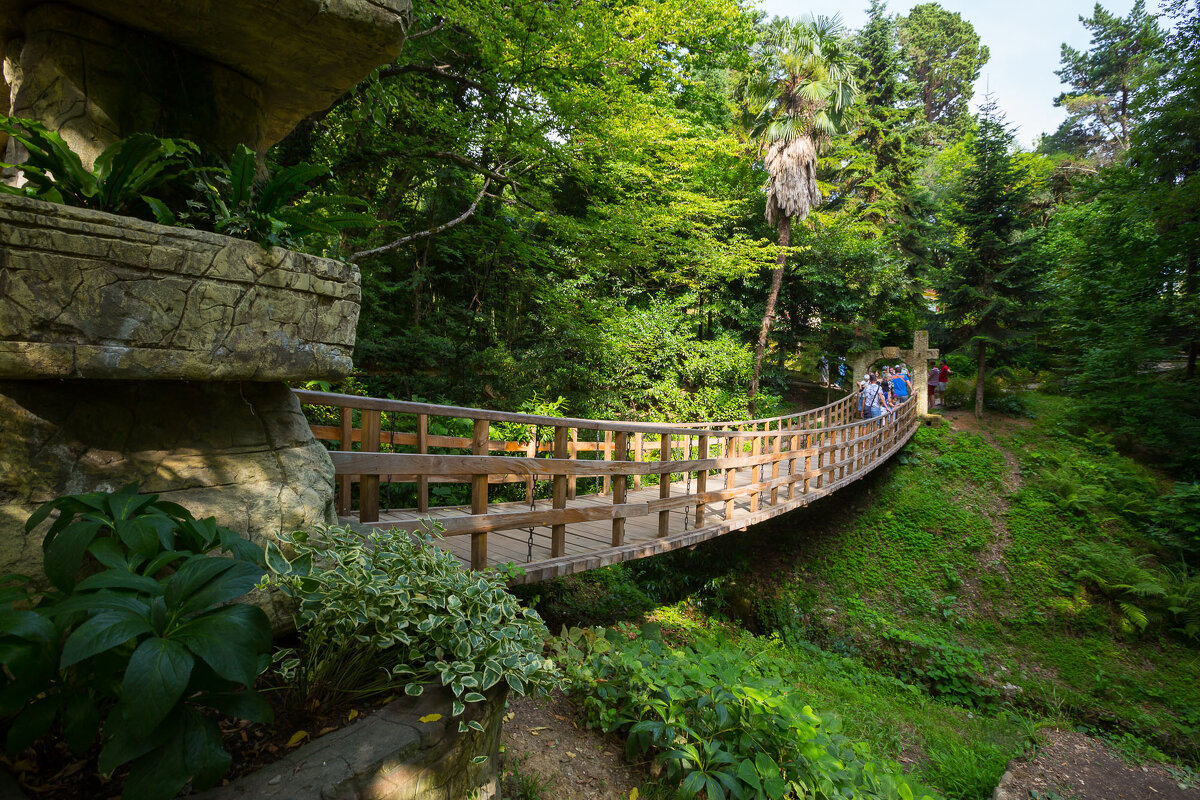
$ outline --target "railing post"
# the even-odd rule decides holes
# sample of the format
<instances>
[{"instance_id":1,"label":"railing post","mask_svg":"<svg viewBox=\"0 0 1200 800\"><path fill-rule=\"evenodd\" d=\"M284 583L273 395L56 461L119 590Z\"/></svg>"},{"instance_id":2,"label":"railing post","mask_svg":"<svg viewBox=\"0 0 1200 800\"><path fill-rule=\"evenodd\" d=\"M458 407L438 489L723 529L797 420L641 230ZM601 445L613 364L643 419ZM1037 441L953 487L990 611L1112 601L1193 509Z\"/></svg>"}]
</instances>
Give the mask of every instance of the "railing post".
<instances>
[{"instance_id":1,"label":"railing post","mask_svg":"<svg viewBox=\"0 0 1200 800\"><path fill-rule=\"evenodd\" d=\"M664 463L666 471L659 474L659 499L666 499L670 498L671 482L671 470L670 466L671 456L671 441L672 435L664 432L660 437L660 461ZM669 534L670 526L670 509L664 509L659 512L658 527L658 537L665 537Z\"/></svg>"},{"instance_id":2,"label":"railing post","mask_svg":"<svg viewBox=\"0 0 1200 800\"><path fill-rule=\"evenodd\" d=\"M762 439L758 434L758 423L753 423L752 428L754 434L751 445L751 457L756 458L761 452ZM749 514L758 511L760 491L751 491L749 498ZM755 484L760 482L761 478L761 465L755 464L750 467L750 484Z\"/></svg>"},{"instance_id":3,"label":"railing post","mask_svg":"<svg viewBox=\"0 0 1200 800\"><path fill-rule=\"evenodd\" d=\"M566 507L567 495L567 475L554 475L552 479L552 508L557 509L562 509ZM568 428L561 426L555 426L554 455L555 459L563 459L568 457L568 443L569 433ZM551 557L556 558L565 555L565 524L552 525Z\"/></svg>"},{"instance_id":4,"label":"railing post","mask_svg":"<svg viewBox=\"0 0 1200 800\"><path fill-rule=\"evenodd\" d=\"M529 428L530 441L526 445L526 457L533 458L537 458L539 453L538 426L534 425ZM525 483L526 497L525 502L533 506L535 499L536 481L532 475L525 479Z\"/></svg>"},{"instance_id":5,"label":"railing post","mask_svg":"<svg viewBox=\"0 0 1200 800\"><path fill-rule=\"evenodd\" d=\"M613 479L613 505L625 504L627 497L627 488L628 478L624 475L615 475ZM628 433L624 431L618 431L616 437L616 450L613 457L613 461L626 461L628 456ZM625 521L623 517L612 519L612 546L616 547L623 544L624 537Z\"/></svg>"},{"instance_id":6,"label":"railing post","mask_svg":"<svg viewBox=\"0 0 1200 800\"><path fill-rule=\"evenodd\" d=\"M483 515L487 514L488 498L488 473L472 474L471 483L471 515ZM472 451L474 455L488 455L490 422L485 419L475 419L473 424ZM487 568L487 533L473 533L471 539L471 553L472 569L481 570Z\"/></svg>"},{"instance_id":7,"label":"railing post","mask_svg":"<svg viewBox=\"0 0 1200 800\"><path fill-rule=\"evenodd\" d=\"M640 464L643 460L643 435L640 431L634 434L634 460ZM634 489L639 491L642 487L642 474L636 474L633 478Z\"/></svg>"},{"instance_id":8,"label":"railing post","mask_svg":"<svg viewBox=\"0 0 1200 800\"><path fill-rule=\"evenodd\" d=\"M791 421L792 423L789 427L789 434L787 438L788 444L787 443L788 451L792 453L799 449L800 440L800 436L796 431L800 429L800 417L798 416ZM794 478L796 469L797 458L793 457L788 460L788 474L790 478ZM790 480L788 484L787 499L789 501L794 500L796 480Z\"/></svg>"},{"instance_id":9,"label":"railing post","mask_svg":"<svg viewBox=\"0 0 1200 800\"><path fill-rule=\"evenodd\" d=\"M348 517L351 511L351 492L354 475L343 475L338 477L338 484L339 492L337 500L337 514ZM348 452L353 450L353 408L341 408L340 413L340 449Z\"/></svg>"},{"instance_id":10,"label":"railing post","mask_svg":"<svg viewBox=\"0 0 1200 800\"><path fill-rule=\"evenodd\" d=\"M601 459L605 461L611 460L611 456L613 439L613 433L610 429L603 432L603 447ZM610 493L611 487L611 478L608 474L604 474L602 478L601 494L606 495Z\"/></svg>"},{"instance_id":11,"label":"railing post","mask_svg":"<svg viewBox=\"0 0 1200 800\"><path fill-rule=\"evenodd\" d=\"M428 414L418 414L416 435L417 441L417 452L421 454L428 454ZM418 512L427 512L429 507L429 478L425 475L417 475L417 504Z\"/></svg>"},{"instance_id":12,"label":"railing post","mask_svg":"<svg viewBox=\"0 0 1200 800\"><path fill-rule=\"evenodd\" d=\"M741 441L740 437L732 435L725 438L724 457L729 459L741 456ZM728 467L724 469L726 491L736 488L736 469ZM729 520L733 515L735 507L735 499L729 496L724 505L724 519ZM737 454L735 457L735 441Z\"/></svg>"},{"instance_id":13,"label":"railing post","mask_svg":"<svg viewBox=\"0 0 1200 800\"><path fill-rule=\"evenodd\" d=\"M379 495L380 475L360 475L360 498L359 523L377 522L379 518ZM376 410L361 410L362 438L362 452L380 452L381 411Z\"/></svg>"},{"instance_id":14,"label":"railing post","mask_svg":"<svg viewBox=\"0 0 1200 800\"><path fill-rule=\"evenodd\" d=\"M696 504L694 528L700 528L705 524L706 502L702 496ZM703 495L707 490L707 483L708 471L705 467L697 471L696 491L698 495ZM698 460L707 460L709 456L709 435L700 435L699 439L698 452Z\"/></svg>"},{"instance_id":15,"label":"railing post","mask_svg":"<svg viewBox=\"0 0 1200 800\"><path fill-rule=\"evenodd\" d=\"M782 451L782 438L783 420L779 420L776 434L771 440L771 453L777 457ZM773 481L779 477L780 469L780 460L774 460L771 465L771 479ZM777 505L779 492L777 486L773 486L771 490L770 499L771 506Z\"/></svg>"},{"instance_id":16,"label":"railing post","mask_svg":"<svg viewBox=\"0 0 1200 800\"><path fill-rule=\"evenodd\" d=\"M567 458L571 460L577 460L578 456L578 442L580 434L580 429L568 429ZM577 478L574 474L567 477L567 500L575 500L577 493Z\"/></svg>"}]
</instances>

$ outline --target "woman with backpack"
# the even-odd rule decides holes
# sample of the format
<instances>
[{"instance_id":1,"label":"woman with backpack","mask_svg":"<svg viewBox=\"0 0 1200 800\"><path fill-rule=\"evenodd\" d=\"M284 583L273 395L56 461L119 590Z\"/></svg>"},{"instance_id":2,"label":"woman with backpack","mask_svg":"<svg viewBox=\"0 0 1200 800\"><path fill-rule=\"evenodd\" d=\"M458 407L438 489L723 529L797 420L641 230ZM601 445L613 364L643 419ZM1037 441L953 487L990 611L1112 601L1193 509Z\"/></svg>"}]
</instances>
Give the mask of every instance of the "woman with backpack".
<instances>
[{"instance_id":1,"label":"woman with backpack","mask_svg":"<svg viewBox=\"0 0 1200 800\"><path fill-rule=\"evenodd\" d=\"M867 384L863 390L861 399L863 410L864 419L871 419L881 416L890 406L877 376L872 374Z\"/></svg>"}]
</instances>

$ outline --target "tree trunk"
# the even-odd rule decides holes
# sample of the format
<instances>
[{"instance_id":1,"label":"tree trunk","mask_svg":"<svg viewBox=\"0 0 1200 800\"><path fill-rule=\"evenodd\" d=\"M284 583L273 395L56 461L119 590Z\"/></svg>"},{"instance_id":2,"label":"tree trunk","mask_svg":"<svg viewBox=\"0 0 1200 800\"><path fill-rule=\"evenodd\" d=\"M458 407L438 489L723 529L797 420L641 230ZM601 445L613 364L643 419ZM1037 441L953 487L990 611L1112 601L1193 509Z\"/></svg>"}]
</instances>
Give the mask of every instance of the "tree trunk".
<instances>
[{"instance_id":1,"label":"tree trunk","mask_svg":"<svg viewBox=\"0 0 1200 800\"><path fill-rule=\"evenodd\" d=\"M975 408L974 413L977 418L981 418L983 414L984 404L984 386L986 345L982 340L976 341L977 355L977 373L975 397Z\"/></svg>"},{"instance_id":2,"label":"tree trunk","mask_svg":"<svg viewBox=\"0 0 1200 800\"><path fill-rule=\"evenodd\" d=\"M1200 261L1200 255L1194 249L1189 256L1185 273L1184 290L1185 300L1192 298L1197 294L1198 270L1198 261ZM1185 379L1190 381L1196 377L1198 346L1195 329L1193 329L1191 338L1188 345L1188 349L1185 373Z\"/></svg>"},{"instance_id":3,"label":"tree trunk","mask_svg":"<svg viewBox=\"0 0 1200 800\"><path fill-rule=\"evenodd\" d=\"M753 375L749 390L750 414L754 415L755 399L758 393L763 359L769 331L774 318L775 308L780 290L786 261L786 249L790 243L791 217L786 217L780 221L778 228L778 244L777 267L773 271L759 337L756 345Z\"/></svg>"}]
</instances>

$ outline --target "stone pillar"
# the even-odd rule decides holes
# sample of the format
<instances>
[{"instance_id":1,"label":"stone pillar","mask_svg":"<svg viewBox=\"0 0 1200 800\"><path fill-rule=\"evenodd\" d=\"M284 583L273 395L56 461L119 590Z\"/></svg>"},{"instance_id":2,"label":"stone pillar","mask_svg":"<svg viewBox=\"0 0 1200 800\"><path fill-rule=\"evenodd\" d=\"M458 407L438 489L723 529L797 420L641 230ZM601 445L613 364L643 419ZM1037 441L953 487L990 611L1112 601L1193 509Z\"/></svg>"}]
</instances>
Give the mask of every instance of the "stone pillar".
<instances>
[{"instance_id":1,"label":"stone pillar","mask_svg":"<svg viewBox=\"0 0 1200 800\"><path fill-rule=\"evenodd\" d=\"M89 169L102 149L135 131L190 139L226 156L241 142L257 149L265 146L266 127L261 111L264 99L262 86L242 74L181 49L166 41L125 28L70 6L49 3L30 9L24 16L23 40L9 40L19 48L20 79L10 81L11 115L38 120L59 133Z\"/></svg>"},{"instance_id":2,"label":"stone pillar","mask_svg":"<svg viewBox=\"0 0 1200 800\"><path fill-rule=\"evenodd\" d=\"M132 481L261 542L283 531L332 521L333 468L325 449L315 440L294 396L282 380L338 379L349 371L359 304L359 272L351 265L227 237L0 194L0 572L38 573L41 529L26 537L23 523L38 505L59 495L120 488Z\"/></svg>"}]
</instances>

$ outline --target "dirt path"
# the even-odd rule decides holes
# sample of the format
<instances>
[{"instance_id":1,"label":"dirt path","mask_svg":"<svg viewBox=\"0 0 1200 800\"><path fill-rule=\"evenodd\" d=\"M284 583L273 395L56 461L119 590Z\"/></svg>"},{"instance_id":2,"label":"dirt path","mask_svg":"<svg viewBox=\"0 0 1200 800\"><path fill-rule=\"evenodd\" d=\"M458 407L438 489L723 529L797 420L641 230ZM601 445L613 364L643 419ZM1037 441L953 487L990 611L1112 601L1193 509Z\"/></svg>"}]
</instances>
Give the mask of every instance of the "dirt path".
<instances>
[{"instance_id":1,"label":"dirt path","mask_svg":"<svg viewBox=\"0 0 1200 800\"><path fill-rule=\"evenodd\" d=\"M563 694L556 692L549 698L514 697L510 700L502 734L504 786L503 796L507 798L538 798L560 800L627 800L646 780L646 774L637 767L626 763L623 758L624 745L618 738L584 728L579 712Z\"/></svg>"},{"instance_id":2,"label":"dirt path","mask_svg":"<svg viewBox=\"0 0 1200 800\"><path fill-rule=\"evenodd\" d=\"M1055 729L1047 732L1047 741L1038 750L1033 760L1012 762L993 795L993 800L1027 800L1031 798L1067 800L1200 800L1199 776L1179 771L1173 772L1159 764L1136 766L1123 762L1105 742L1079 733Z\"/></svg>"}]
</instances>

